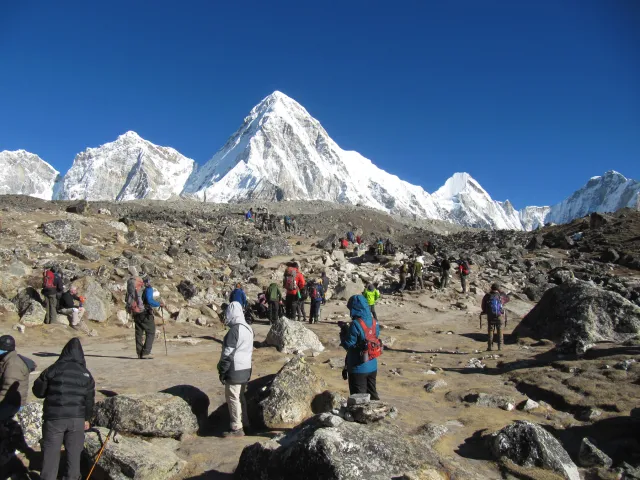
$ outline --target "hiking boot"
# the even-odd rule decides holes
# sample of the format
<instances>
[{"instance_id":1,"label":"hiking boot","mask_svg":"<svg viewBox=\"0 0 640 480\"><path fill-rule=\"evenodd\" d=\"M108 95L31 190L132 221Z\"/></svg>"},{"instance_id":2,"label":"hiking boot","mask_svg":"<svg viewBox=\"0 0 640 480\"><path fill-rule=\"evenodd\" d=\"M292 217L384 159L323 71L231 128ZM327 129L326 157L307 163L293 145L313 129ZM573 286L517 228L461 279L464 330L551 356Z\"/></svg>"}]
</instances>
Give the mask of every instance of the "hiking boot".
<instances>
[{"instance_id":1,"label":"hiking boot","mask_svg":"<svg viewBox=\"0 0 640 480\"><path fill-rule=\"evenodd\" d=\"M140 359L150 359L148 360L155 358L150 354L144 354L142 355L141 355Z\"/></svg>"},{"instance_id":2,"label":"hiking boot","mask_svg":"<svg viewBox=\"0 0 640 480\"><path fill-rule=\"evenodd\" d=\"M239 429L226 431L222 434L224 438L235 437L242 437L246 436L242 428Z\"/></svg>"}]
</instances>

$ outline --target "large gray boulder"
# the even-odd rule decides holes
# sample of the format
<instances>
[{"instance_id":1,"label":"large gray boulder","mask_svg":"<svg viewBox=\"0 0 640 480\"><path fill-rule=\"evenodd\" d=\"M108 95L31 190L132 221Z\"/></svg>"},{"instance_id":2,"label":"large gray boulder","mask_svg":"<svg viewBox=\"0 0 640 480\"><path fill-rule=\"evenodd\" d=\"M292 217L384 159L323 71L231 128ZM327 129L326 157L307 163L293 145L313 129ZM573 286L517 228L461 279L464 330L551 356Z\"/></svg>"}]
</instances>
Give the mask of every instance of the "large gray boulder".
<instances>
[{"instance_id":1,"label":"large gray boulder","mask_svg":"<svg viewBox=\"0 0 640 480\"><path fill-rule=\"evenodd\" d=\"M104 289L98 281L91 277L84 277L72 283L78 288L78 293L86 298L84 305L86 319L99 322L103 322L107 320L111 314L111 310L113 306L112 295L108 290Z\"/></svg>"},{"instance_id":2,"label":"large gray boulder","mask_svg":"<svg viewBox=\"0 0 640 480\"><path fill-rule=\"evenodd\" d=\"M74 256L86 261L95 262L100 259L100 255L92 248L84 245L78 244L74 244L69 246L66 250L66 252Z\"/></svg>"},{"instance_id":3,"label":"large gray boulder","mask_svg":"<svg viewBox=\"0 0 640 480\"><path fill-rule=\"evenodd\" d=\"M292 255L293 251L287 240L285 238L278 235L273 235L263 239L257 249L257 255L261 258L271 258L277 256L285 256Z\"/></svg>"},{"instance_id":4,"label":"large gray boulder","mask_svg":"<svg viewBox=\"0 0 640 480\"><path fill-rule=\"evenodd\" d=\"M335 287L334 292L333 298L344 300L348 300L351 296L361 294L366 286L364 284L359 277L352 280L350 279L345 280L340 283Z\"/></svg>"},{"instance_id":5,"label":"large gray boulder","mask_svg":"<svg viewBox=\"0 0 640 480\"><path fill-rule=\"evenodd\" d=\"M611 468L613 462L611 458L603 452L595 445L595 441L593 439L583 438L580 447L578 459L580 465L587 468L592 467L598 467Z\"/></svg>"},{"instance_id":6,"label":"large gray boulder","mask_svg":"<svg viewBox=\"0 0 640 480\"><path fill-rule=\"evenodd\" d=\"M78 243L81 238L81 231L77 222L66 220L55 220L53 221L42 223L42 228L44 233L53 239L58 242L71 244Z\"/></svg>"},{"instance_id":7,"label":"large gray boulder","mask_svg":"<svg viewBox=\"0 0 640 480\"><path fill-rule=\"evenodd\" d=\"M562 346L578 353L584 352L598 341L623 342L640 334L640 308L617 293L606 291L585 282L564 283L546 291L540 301L523 319L513 332L519 336L553 340Z\"/></svg>"},{"instance_id":8,"label":"large gray boulder","mask_svg":"<svg viewBox=\"0 0 640 480\"><path fill-rule=\"evenodd\" d=\"M182 460L172 451L152 444L139 438L126 437L118 434L116 443L112 438L107 444L98 462L98 466L105 472L107 480L160 480L171 479L180 473L187 463ZM85 454L92 465L108 434L108 428L94 428L85 434Z\"/></svg>"},{"instance_id":9,"label":"large gray boulder","mask_svg":"<svg viewBox=\"0 0 640 480\"><path fill-rule=\"evenodd\" d=\"M195 433L198 429L198 421L189 404L181 398L168 393L154 393L152 394L123 394L114 396L96 404L94 415L94 423L99 426L110 427L114 424L119 431L133 434L157 437L169 437L178 438L185 434Z\"/></svg>"},{"instance_id":10,"label":"large gray boulder","mask_svg":"<svg viewBox=\"0 0 640 480\"><path fill-rule=\"evenodd\" d=\"M23 436L26 443L29 447L34 448L39 445L39 442L42 437L42 423L43 407L41 403L35 402L27 403L16 416L16 420L22 429Z\"/></svg>"},{"instance_id":11,"label":"large gray boulder","mask_svg":"<svg viewBox=\"0 0 640 480\"><path fill-rule=\"evenodd\" d=\"M303 357L299 356L294 358L284 365L269 384L264 388L258 388L256 392L250 388L247 398L248 402L253 405L249 408L257 413L257 422L269 428L289 428L294 426L313 415L312 406L315 397L323 392L326 388L325 382L314 373Z\"/></svg>"},{"instance_id":12,"label":"large gray boulder","mask_svg":"<svg viewBox=\"0 0 640 480\"><path fill-rule=\"evenodd\" d=\"M520 466L541 468L554 471L568 480L581 480L577 467L560 443L556 438L539 425L524 421L517 421L490 436L488 440L490 450L494 457L500 460L507 459Z\"/></svg>"},{"instance_id":13,"label":"large gray boulder","mask_svg":"<svg viewBox=\"0 0 640 480\"><path fill-rule=\"evenodd\" d=\"M266 345L273 346L283 353L301 353L308 350L315 352L322 352L325 348L315 333L309 329L301 322L296 322L283 318L277 320L271 327L268 333L265 341Z\"/></svg>"},{"instance_id":14,"label":"large gray boulder","mask_svg":"<svg viewBox=\"0 0 640 480\"><path fill-rule=\"evenodd\" d=\"M442 470L438 459L425 437L419 435L411 436L404 434L396 425L381 423L366 425L344 421L339 417L325 413L313 417L292 430L264 443L258 443L245 447L241 455L234 477L240 480L253 480L260 479L279 480L303 478L309 480L352 480L366 478L372 480L387 480L391 478L422 478L435 479L450 478Z\"/></svg>"},{"instance_id":15,"label":"large gray boulder","mask_svg":"<svg viewBox=\"0 0 640 480\"><path fill-rule=\"evenodd\" d=\"M22 313L20 319L21 323L28 325L40 325L44 324L45 316L46 314L45 309L38 301L31 299L27 307Z\"/></svg>"}]
</instances>

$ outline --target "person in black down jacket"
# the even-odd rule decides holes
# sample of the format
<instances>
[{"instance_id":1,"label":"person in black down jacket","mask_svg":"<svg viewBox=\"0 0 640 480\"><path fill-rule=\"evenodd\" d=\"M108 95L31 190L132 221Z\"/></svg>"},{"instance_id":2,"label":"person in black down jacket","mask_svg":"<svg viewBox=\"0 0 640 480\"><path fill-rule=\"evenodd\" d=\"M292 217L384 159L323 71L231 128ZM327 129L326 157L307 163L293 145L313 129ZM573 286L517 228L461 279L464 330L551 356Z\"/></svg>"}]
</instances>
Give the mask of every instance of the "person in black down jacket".
<instances>
[{"instance_id":1,"label":"person in black down jacket","mask_svg":"<svg viewBox=\"0 0 640 480\"><path fill-rule=\"evenodd\" d=\"M93 413L95 392L95 382L86 366L83 350L79 338L72 338L66 345L55 363L43 371L33 385L32 392L38 398L44 398L43 427L43 438L42 442L43 460L41 480L57 480L61 444L65 445L67 469L64 479L75 480L80 479L80 457L84 444L84 431L90 428L89 421Z\"/></svg>"}]
</instances>

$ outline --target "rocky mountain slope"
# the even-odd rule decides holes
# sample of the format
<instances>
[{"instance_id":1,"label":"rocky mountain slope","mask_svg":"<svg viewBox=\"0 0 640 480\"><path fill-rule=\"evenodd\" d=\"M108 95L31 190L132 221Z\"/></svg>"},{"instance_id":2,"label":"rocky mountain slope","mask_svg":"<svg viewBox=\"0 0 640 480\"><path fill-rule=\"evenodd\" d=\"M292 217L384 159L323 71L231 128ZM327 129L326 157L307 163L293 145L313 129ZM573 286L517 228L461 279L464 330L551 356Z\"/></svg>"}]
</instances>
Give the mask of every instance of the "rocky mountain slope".
<instances>
[{"instance_id":1,"label":"rocky mountain slope","mask_svg":"<svg viewBox=\"0 0 640 480\"><path fill-rule=\"evenodd\" d=\"M58 177L59 172L46 162L36 155L23 150L5 151L0 152L0 169L3 173L0 183L0 195L13 194L27 195L47 200L51 199L55 182Z\"/></svg>"},{"instance_id":2,"label":"rocky mountain slope","mask_svg":"<svg viewBox=\"0 0 640 480\"><path fill-rule=\"evenodd\" d=\"M181 193L186 180L192 173L195 167L194 161L182 155L173 148L158 146L142 138L134 132L130 131L120 136L116 141L94 148L89 148L76 156L72 166L54 193L53 198L61 200L88 199L92 200L125 201L144 198L166 200Z\"/></svg>"}]
</instances>

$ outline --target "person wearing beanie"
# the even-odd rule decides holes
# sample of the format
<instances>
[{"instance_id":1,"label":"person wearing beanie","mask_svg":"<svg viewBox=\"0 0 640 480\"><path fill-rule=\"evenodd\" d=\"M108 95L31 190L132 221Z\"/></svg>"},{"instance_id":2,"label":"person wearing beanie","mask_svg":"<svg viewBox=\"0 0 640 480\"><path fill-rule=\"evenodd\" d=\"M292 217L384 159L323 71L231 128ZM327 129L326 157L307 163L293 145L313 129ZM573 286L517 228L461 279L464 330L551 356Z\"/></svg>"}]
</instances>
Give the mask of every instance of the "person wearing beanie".
<instances>
[{"instance_id":1,"label":"person wearing beanie","mask_svg":"<svg viewBox=\"0 0 640 480\"><path fill-rule=\"evenodd\" d=\"M26 403L28 393L29 379L29 374L31 370L35 369L35 364L30 360L20 356L16 351L15 340L11 335L0 336L0 422L4 422L14 416Z\"/></svg>"}]
</instances>

